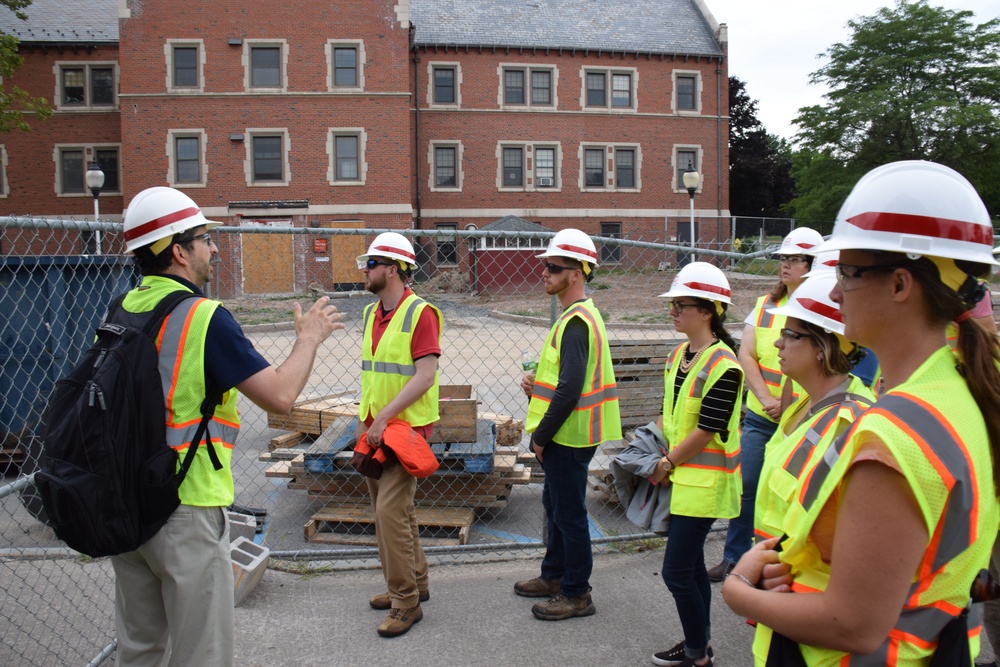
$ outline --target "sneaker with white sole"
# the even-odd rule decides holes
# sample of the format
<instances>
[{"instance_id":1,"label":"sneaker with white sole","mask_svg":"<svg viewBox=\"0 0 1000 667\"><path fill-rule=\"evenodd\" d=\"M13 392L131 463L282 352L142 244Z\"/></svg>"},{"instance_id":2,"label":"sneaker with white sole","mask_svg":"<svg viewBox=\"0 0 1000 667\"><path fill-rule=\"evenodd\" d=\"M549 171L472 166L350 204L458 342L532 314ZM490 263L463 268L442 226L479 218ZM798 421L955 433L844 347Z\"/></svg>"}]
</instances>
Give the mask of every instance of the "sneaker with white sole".
<instances>
[{"instance_id":1,"label":"sneaker with white sole","mask_svg":"<svg viewBox=\"0 0 1000 667\"><path fill-rule=\"evenodd\" d=\"M652 657L653 664L663 667L680 667L686 659L684 649L686 643L682 640L672 648L655 654ZM710 665L714 665L714 652L710 644L706 650Z\"/></svg>"}]
</instances>

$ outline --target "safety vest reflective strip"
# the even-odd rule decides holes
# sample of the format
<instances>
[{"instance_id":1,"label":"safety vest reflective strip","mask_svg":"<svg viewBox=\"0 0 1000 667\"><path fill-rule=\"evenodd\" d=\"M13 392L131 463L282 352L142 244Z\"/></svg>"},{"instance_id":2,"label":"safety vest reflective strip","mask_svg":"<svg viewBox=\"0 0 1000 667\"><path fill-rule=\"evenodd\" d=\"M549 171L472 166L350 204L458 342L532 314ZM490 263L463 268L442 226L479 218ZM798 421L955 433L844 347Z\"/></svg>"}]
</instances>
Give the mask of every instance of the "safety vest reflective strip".
<instances>
[{"instance_id":1,"label":"safety vest reflective strip","mask_svg":"<svg viewBox=\"0 0 1000 667\"><path fill-rule=\"evenodd\" d=\"M755 325L758 328L770 328L774 325L775 315L766 311L768 307L779 305L772 298L769 294L765 296L761 298L764 300L760 307Z\"/></svg>"},{"instance_id":2,"label":"safety vest reflective strip","mask_svg":"<svg viewBox=\"0 0 1000 667\"><path fill-rule=\"evenodd\" d=\"M782 467L796 479L800 476L804 467L817 447L827 434L827 430L841 418L843 409L850 411L850 419L852 423L870 404L862 405L852 400L832 406L818 421L811 425L791 455Z\"/></svg>"},{"instance_id":3,"label":"safety vest reflective strip","mask_svg":"<svg viewBox=\"0 0 1000 667\"><path fill-rule=\"evenodd\" d=\"M778 357L778 352L774 345L779 335L778 330L784 323L787 317L774 315L766 312L768 308L780 306L787 302L787 297L774 301L769 294L758 298L755 308L757 312L755 323L755 350L759 370L772 398L781 396L783 383L786 379L781 372ZM749 392L747 396L746 405L749 411L769 421L774 421L764 411L762 404L753 393Z\"/></svg>"},{"instance_id":4,"label":"safety vest reflective strip","mask_svg":"<svg viewBox=\"0 0 1000 667\"><path fill-rule=\"evenodd\" d=\"M687 460L684 465L711 470L716 470L731 473L738 469L741 461L741 456L738 450L728 454L723 450L706 447L700 452ZM725 348L717 347L712 353L697 373L689 394L690 398L700 401L704 399L704 393L707 381L717 365L726 361L735 361L735 357Z\"/></svg>"},{"instance_id":5,"label":"safety vest reflective strip","mask_svg":"<svg viewBox=\"0 0 1000 667\"><path fill-rule=\"evenodd\" d=\"M443 317L438 309L411 292L397 307L401 310L392 317L374 355L372 349L374 324L373 313L379 302L370 303L363 312L362 371L362 395L359 415L362 420L376 414L390 402L416 373L416 368L411 355L411 342L414 328L424 307L432 308L439 321L440 329L438 334L443 333ZM413 426L423 426L438 421L439 373L436 373L433 387L397 416ZM399 332L404 336L391 336Z\"/></svg>"},{"instance_id":6,"label":"safety vest reflective strip","mask_svg":"<svg viewBox=\"0 0 1000 667\"><path fill-rule=\"evenodd\" d=\"M587 446L621 438L620 414L617 389L603 320L594 307L591 299L568 308L553 325L545 345L557 354L562 333L570 318L579 316L587 323L590 334L588 368L593 362L593 370L589 375L589 383L585 380L585 391L581 394L573 411L554 436L554 441L567 446ZM532 433L547 410L547 405L554 398L559 369L557 364L540 365L535 381L526 421L526 430ZM587 434L578 433L580 428L586 428ZM579 443L581 436L588 442ZM589 416L583 414L589 411Z\"/></svg>"}]
</instances>

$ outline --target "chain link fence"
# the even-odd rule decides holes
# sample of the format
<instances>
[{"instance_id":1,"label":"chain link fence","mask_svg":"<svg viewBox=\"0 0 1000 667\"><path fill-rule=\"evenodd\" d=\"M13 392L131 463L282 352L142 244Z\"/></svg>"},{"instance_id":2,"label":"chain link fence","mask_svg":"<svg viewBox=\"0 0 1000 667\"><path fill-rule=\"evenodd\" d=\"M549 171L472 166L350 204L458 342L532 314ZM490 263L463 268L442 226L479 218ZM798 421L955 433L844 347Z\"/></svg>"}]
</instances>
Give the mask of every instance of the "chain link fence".
<instances>
[{"instance_id":1,"label":"chain link fence","mask_svg":"<svg viewBox=\"0 0 1000 667\"><path fill-rule=\"evenodd\" d=\"M288 415L271 415L241 398L242 428L232 462L237 491L231 531L270 549L271 566L300 572L315 568L376 566L377 555L363 478L348 465L360 387L361 313L376 298L363 290L355 257L364 252L377 230L303 224L299 227L259 224L213 230L219 253L207 294L223 301L261 353L273 363L280 363L293 347L292 301L306 305L323 294L332 298L348 325L323 344L300 404ZM38 518L40 507L30 477L40 464L44 405L55 381L67 372L85 348L111 300L140 279L124 251L120 223L0 217L0 440L0 528L0 664L9 665L99 664L114 655L113 575L108 559L88 559L66 548ZM543 552L542 471L528 452L523 426L527 402L519 387L523 356L537 357L559 304L542 289L538 253L552 233L495 231L410 230L420 262L413 290L442 309L445 319L440 365L443 419L432 444L442 463L441 471L419 483L417 495L426 552L437 563ZM732 248L728 241L692 246L649 242L624 236L597 239L602 264L587 289L607 322L626 432L657 417L662 399L664 362L677 340L660 294L668 290L678 266L694 258L715 263L727 271L735 295L728 322L737 335L756 298L774 284L777 265L769 254L780 235L759 247ZM588 498L596 553L662 545L654 535L641 533L626 520L609 475L608 463L622 443L605 444L592 462ZM731 219L699 219L699 230L720 228L713 238L730 238Z\"/></svg>"}]
</instances>

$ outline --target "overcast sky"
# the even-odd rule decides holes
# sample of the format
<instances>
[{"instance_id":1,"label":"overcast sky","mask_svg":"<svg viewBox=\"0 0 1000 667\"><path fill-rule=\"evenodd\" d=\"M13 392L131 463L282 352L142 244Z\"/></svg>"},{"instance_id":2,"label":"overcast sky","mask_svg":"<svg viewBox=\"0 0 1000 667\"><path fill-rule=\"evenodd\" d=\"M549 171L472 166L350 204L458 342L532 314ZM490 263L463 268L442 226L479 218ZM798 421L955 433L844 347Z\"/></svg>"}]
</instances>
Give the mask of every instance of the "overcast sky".
<instances>
[{"instance_id":1,"label":"overcast sky","mask_svg":"<svg viewBox=\"0 0 1000 667\"><path fill-rule=\"evenodd\" d=\"M796 130L792 122L800 107L822 103L823 88L809 83L809 75L829 61L815 57L835 43L848 41L849 35L846 22L856 17L872 15L881 7L894 6L893 0L835 0L831 2L816 2L812 0L772 0L766 3L746 0L704 0L718 22L728 24L729 46L729 74L746 81L749 97L758 100L758 117L769 133L791 139ZM974 11L977 25L1000 15L1000 2L996 0L930 0L933 6Z\"/></svg>"}]
</instances>

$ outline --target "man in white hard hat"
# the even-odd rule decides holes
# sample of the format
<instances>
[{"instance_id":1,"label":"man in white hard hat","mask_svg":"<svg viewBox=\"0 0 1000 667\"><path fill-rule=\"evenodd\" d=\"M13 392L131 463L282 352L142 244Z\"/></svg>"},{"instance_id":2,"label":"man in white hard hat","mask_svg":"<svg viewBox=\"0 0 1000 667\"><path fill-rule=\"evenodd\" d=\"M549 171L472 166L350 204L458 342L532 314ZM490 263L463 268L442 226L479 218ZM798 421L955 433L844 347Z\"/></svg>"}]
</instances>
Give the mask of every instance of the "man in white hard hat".
<instances>
[{"instance_id":1,"label":"man in white hard hat","mask_svg":"<svg viewBox=\"0 0 1000 667\"><path fill-rule=\"evenodd\" d=\"M359 414L361 432L367 431L368 444L379 446L389 419L400 419L425 438L431 435L433 422L438 421L438 365L444 321L441 311L413 293L408 284L416 265L413 245L398 232L385 232L377 236L366 253L357 257L358 267L364 274L365 288L379 298L363 310L362 393ZM366 478L373 507L380 560L387 590L369 599L371 608L390 611L377 630L379 636L392 637L404 634L424 616L419 603L429 600L428 565L420 543L414 503L417 481L392 454L387 459L380 479Z\"/></svg>"},{"instance_id":2,"label":"man in white hard hat","mask_svg":"<svg viewBox=\"0 0 1000 667\"><path fill-rule=\"evenodd\" d=\"M530 399L525 430L532 434L530 447L544 468L543 504L547 522L547 545L540 576L514 584L517 596L551 598L532 606L532 614L542 620L559 620L595 614L589 581L593 565L589 523L585 501L589 464L599 444L622 437L616 385L603 317L583 289L597 266L597 252L593 241L579 229L565 229L556 234L541 257L545 262L542 275L546 293L557 297L564 311L552 327L542 350L536 374L523 377L521 388Z\"/></svg>"},{"instance_id":3,"label":"man in white hard hat","mask_svg":"<svg viewBox=\"0 0 1000 667\"><path fill-rule=\"evenodd\" d=\"M265 411L288 413L309 377L317 349L335 330L344 328L336 309L323 296L306 312L293 303L296 341L287 359L275 368L258 353L230 313L219 302L204 297L201 289L213 276L212 258L219 252L209 231L220 224L206 219L194 201L178 190L157 186L136 194L126 211L123 224L126 243L143 275L142 284L128 293L121 307L133 318L150 312L167 294L182 290L195 295L176 306L163 325L160 365L166 405L167 442L183 457L199 422L201 403L208 396L222 396L208 427L209 443L200 447L179 489L181 504L162 528L137 550L110 558L116 574L116 629L119 665L155 665L169 659L171 665L228 666L233 664L234 634L234 585L226 508L234 503L231 457L239 426L236 398L239 391Z\"/></svg>"}]
</instances>

